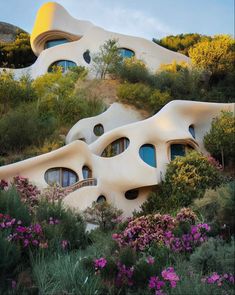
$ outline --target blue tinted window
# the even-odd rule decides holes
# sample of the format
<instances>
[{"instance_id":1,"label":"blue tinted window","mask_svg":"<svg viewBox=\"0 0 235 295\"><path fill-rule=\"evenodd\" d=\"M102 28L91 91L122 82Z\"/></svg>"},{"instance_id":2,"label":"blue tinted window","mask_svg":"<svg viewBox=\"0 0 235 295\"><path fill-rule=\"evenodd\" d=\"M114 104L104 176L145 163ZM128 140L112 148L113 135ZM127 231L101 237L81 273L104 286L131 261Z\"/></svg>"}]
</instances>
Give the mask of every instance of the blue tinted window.
<instances>
[{"instance_id":1,"label":"blue tinted window","mask_svg":"<svg viewBox=\"0 0 235 295\"><path fill-rule=\"evenodd\" d=\"M189 131L191 134L194 139L195 137L195 130L193 125L190 125L189 127Z\"/></svg>"},{"instance_id":2,"label":"blue tinted window","mask_svg":"<svg viewBox=\"0 0 235 295\"><path fill-rule=\"evenodd\" d=\"M181 144L172 144L170 148L171 150L171 160L175 160L173 159L177 156L185 156L185 145Z\"/></svg>"},{"instance_id":3,"label":"blue tinted window","mask_svg":"<svg viewBox=\"0 0 235 295\"><path fill-rule=\"evenodd\" d=\"M149 165L153 167L156 167L156 158L155 147L153 145L149 144L142 145L139 151L139 154L142 160Z\"/></svg>"},{"instance_id":4,"label":"blue tinted window","mask_svg":"<svg viewBox=\"0 0 235 295\"><path fill-rule=\"evenodd\" d=\"M70 42L66 39L58 39L56 40L50 40L46 42L44 48L45 46L45 50L46 49L59 45Z\"/></svg>"},{"instance_id":5,"label":"blue tinted window","mask_svg":"<svg viewBox=\"0 0 235 295\"><path fill-rule=\"evenodd\" d=\"M60 60L58 61L57 61L50 65L48 69L48 72L53 72L54 68L57 67L61 67L63 72L65 72L69 70L69 68L75 67L77 66L75 62L67 60Z\"/></svg>"},{"instance_id":6,"label":"blue tinted window","mask_svg":"<svg viewBox=\"0 0 235 295\"><path fill-rule=\"evenodd\" d=\"M126 48L120 48L119 51L120 55L124 58L130 58L134 56L135 55L134 51L131 50Z\"/></svg>"},{"instance_id":7,"label":"blue tinted window","mask_svg":"<svg viewBox=\"0 0 235 295\"><path fill-rule=\"evenodd\" d=\"M91 178L92 177L92 173L90 168L86 166L83 166L82 170L83 176L84 179Z\"/></svg>"}]
</instances>

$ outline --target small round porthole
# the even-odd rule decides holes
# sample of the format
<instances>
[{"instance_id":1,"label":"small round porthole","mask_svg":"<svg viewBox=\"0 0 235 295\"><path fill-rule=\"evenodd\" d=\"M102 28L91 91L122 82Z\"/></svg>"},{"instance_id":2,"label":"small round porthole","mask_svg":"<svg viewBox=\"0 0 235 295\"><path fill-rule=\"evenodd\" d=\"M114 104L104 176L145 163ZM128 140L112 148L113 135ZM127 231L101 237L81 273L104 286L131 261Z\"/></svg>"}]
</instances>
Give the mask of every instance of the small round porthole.
<instances>
[{"instance_id":1,"label":"small round porthole","mask_svg":"<svg viewBox=\"0 0 235 295\"><path fill-rule=\"evenodd\" d=\"M94 126L93 131L96 136L101 136L104 132L104 128L102 124L98 124Z\"/></svg>"},{"instance_id":2,"label":"small round porthole","mask_svg":"<svg viewBox=\"0 0 235 295\"><path fill-rule=\"evenodd\" d=\"M90 52L91 51L87 50L83 53L83 57L86 63L89 64L90 64L91 60Z\"/></svg>"},{"instance_id":3,"label":"small round porthole","mask_svg":"<svg viewBox=\"0 0 235 295\"><path fill-rule=\"evenodd\" d=\"M106 202L106 197L102 195L100 195L97 199L97 203L101 203Z\"/></svg>"},{"instance_id":4,"label":"small round porthole","mask_svg":"<svg viewBox=\"0 0 235 295\"><path fill-rule=\"evenodd\" d=\"M133 200L137 198L139 194L139 193L138 189L134 189L126 191L125 196L125 198L129 200Z\"/></svg>"}]
</instances>

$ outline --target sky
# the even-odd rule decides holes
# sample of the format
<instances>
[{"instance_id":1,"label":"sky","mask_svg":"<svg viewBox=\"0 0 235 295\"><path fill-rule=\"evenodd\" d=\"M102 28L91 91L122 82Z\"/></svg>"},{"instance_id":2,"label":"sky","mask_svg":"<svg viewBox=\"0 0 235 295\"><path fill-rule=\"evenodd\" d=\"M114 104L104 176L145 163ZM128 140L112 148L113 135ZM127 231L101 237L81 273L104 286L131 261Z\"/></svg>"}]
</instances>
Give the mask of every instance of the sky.
<instances>
[{"instance_id":1,"label":"sky","mask_svg":"<svg viewBox=\"0 0 235 295\"><path fill-rule=\"evenodd\" d=\"M102 27L107 30L128 35L139 36L149 39L156 38L158 39L168 35L172 35L184 33L197 33L209 35L222 34L229 34L234 36L234 0L57 0L57 2L64 6L69 13L74 17L78 19L91 21L94 24ZM20 27L30 33L32 30L37 11L43 3L49 2L46 0L0 0L0 21L7 22Z\"/></svg>"}]
</instances>

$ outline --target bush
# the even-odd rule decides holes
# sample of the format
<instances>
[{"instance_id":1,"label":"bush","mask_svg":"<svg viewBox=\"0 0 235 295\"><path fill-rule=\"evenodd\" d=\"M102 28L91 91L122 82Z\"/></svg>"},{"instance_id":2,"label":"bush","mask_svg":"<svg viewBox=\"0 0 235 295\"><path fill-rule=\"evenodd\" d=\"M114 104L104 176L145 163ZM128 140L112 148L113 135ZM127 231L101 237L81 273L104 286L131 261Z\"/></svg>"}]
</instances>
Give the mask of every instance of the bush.
<instances>
[{"instance_id":1,"label":"bush","mask_svg":"<svg viewBox=\"0 0 235 295\"><path fill-rule=\"evenodd\" d=\"M21 152L25 148L30 145L35 144L39 144L43 142L47 136L49 136L54 132L55 128L55 120L51 117L40 117L35 108L34 103L29 105L23 105L8 114L4 116L0 119L0 131L1 135L0 140L0 154L7 154L10 152Z\"/></svg>"},{"instance_id":2,"label":"bush","mask_svg":"<svg viewBox=\"0 0 235 295\"><path fill-rule=\"evenodd\" d=\"M30 215L29 209L26 204L24 204L21 200L19 193L17 192L16 188L12 187L5 191L0 189L0 213L9 214L12 218L16 218L17 220L21 220L25 225L29 225L32 219Z\"/></svg>"},{"instance_id":3,"label":"bush","mask_svg":"<svg viewBox=\"0 0 235 295\"><path fill-rule=\"evenodd\" d=\"M77 253L72 253L63 255L58 254L49 258L45 257L40 257L32 262L33 274L37 287L38 285L39 293L47 295L55 294L92 295L96 294L99 295L104 294L103 289L101 285L100 278L93 273L83 268L81 256Z\"/></svg>"},{"instance_id":4,"label":"bush","mask_svg":"<svg viewBox=\"0 0 235 295\"><path fill-rule=\"evenodd\" d=\"M195 199L193 206L194 210L198 211L204 217L206 221L213 223L221 229L224 228L225 234L230 235L235 232L235 222L234 218L235 202L234 192L235 188L235 181L214 190L207 190L203 198L199 199Z\"/></svg>"},{"instance_id":5,"label":"bush","mask_svg":"<svg viewBox=\"0 0 235 295\"><path fill-rule=\"evenodd\" d=\"M83 213L86 221L98 224L101 229L104 230L112 229L115 227L116 223L116 219L122 214L122 210L117 209L112 205L105 201L104 202L97 203L99 202L93 202L92 207L88 207Z\"/></svg>"},{"instance_id":6,"label":"bush","mask_svg":"<svg viewBox=\"0 0 235 295\"><path fill-rule=\"evenodd\" d=\"M229 244L220 239L210 238L209 240L196 249L194 253L190 257L190 263L192 266L198 273L207 274L214 272L223 273L234 273L234 258L235 260L234 251L235 251L234 244L234 239Z\"/></svg>"},{"instance_id":7,"label":"bush","mask_svg":"<svg viewBox=\"0 0 235 295\"><path fill-rule=\"evenodd\" d=\"M85 225L84 221L81 216L77 213L73 212L72 210L63 208L61 201L51 203L43 199L39 204L39 205L36 211L36 216L38 221L43 223L43 228L46 236L53 247L58 246L58 241L64 241L61 246L64 248L72 249L76 248L82 248L86 246L88 241L87 236L85 232Z\"/></svg>"},{"instance_id":8,"label":"bush","mask_svg":"<svg viewBox=\"0 0 235 295\"><path fill-rule=\"evenodd\" d=\"M164 184L164 189L170 197L168 198L168 202L173 201L173 205L177 207L188 206L192 203L194 199L202 197L204 193L207 188L214 188L220 185L224 181L218 170L208 161L207 157L194 151L189 153L183 157L177 157L168 164L167 170L165 176Z\"/></svg>"}]
</instances>

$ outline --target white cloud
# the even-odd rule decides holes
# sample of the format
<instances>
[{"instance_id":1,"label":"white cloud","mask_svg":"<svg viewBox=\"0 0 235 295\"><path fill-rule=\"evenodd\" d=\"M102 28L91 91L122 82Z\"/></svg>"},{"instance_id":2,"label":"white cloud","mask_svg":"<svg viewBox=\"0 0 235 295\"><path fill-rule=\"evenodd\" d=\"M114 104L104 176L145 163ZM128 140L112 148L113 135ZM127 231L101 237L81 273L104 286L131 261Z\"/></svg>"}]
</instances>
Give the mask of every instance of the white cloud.
<instances>
[{"instance_id":1,"label":"white cloud","mask_svg":"<svg viewBox=\"0 0 235 295\"><path fill-rule=\"evenodd\" d=\"M88 20L92 22L96 25L100 26L107 30L125 34L143 37L150 39L154 37L159 38L163 36L176 33L174 30L163 23L155 17L149 15L144 11L137 8L133 10L127 7L118 6L111 1L103 0L58 0L58 2L66 8L72 16L79 19L83 19Z\"/></svg>"}]
</instances>

